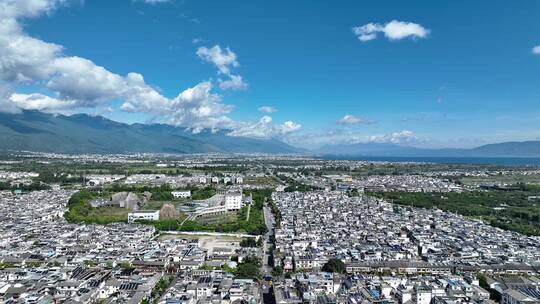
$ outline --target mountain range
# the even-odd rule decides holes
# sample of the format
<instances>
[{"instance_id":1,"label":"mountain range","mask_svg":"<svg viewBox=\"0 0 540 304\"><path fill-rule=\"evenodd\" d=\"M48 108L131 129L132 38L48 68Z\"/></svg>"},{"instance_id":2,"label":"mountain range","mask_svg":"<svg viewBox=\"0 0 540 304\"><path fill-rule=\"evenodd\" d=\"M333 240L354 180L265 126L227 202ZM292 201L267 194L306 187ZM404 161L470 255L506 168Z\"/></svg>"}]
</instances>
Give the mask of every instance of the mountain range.
<instances>
[{"instance_id":1,"label":"mountain range","mask_svg":"<svg viewBox=\"0 0 540 304\"><path fill-rule=\"evenodd\" d=\"M212 132L206 131L195 134L188 130L163 124L127 124L113 121L100 116L94 116L86 114L77 114L69 116L56 114L51 114L35 111L24 111L17 114L0 113L0 150L17 150L74 154L81 153L126 153L133 152L156 153L207 153L211 152L234 153L296 153L302 151L275 139L257 139L242 137L227 136L227 131Z\"/></svg>"},{"instance_id":2,"label":"mountain range","mask_svg":"<svg viewBox=\"0 0 540 304\"><path fill-rule=\"evenodd\" d=\"M18 150L74 154L81 153L131 153L135 152L154 153L207 153L211 152L232 153L305 154L347 156L377 156L472 157L540 157L540 141L510 142L484 145L473 149L428 149L388 143L366 143L327 145L312 151L291 146L276 139L259 139L229 136L227 130L215 132L205 131L195 134L185 129L163 124L127 124L113 121L103 117L85 114L65 115L44 113L37 111L23 111L16 114L0 113L0 150Z\"/></svg>"}]
</instances>

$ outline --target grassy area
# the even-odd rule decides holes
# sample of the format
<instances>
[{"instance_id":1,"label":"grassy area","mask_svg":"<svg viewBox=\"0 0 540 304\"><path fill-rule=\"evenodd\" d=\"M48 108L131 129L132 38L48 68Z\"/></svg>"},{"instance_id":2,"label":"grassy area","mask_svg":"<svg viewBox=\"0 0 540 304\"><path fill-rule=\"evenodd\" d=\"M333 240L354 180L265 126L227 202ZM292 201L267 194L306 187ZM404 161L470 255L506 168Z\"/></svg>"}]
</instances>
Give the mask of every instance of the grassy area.
<instances>
[{"instance_id":1,"label":"grassy area","mask_svg":"<svg viewBox=\"0 0 540 304\"><path fill-rule=\"evenodd\" d=\"M437 193L414 193L400 192L370 193L370 195L385 198L392 201L397 204L425 208L429 208L436 207L443 210L458 213L465 216L480 218L484 220L491 225L507 230L515 231L527 235L540 235L540 203L527 201L528 196L533 196L540 195L540 187L534 187L528 186L526 189L518 191L481 191L462 193L449 193L445 194Z\"/></svg>"},{"instance_id":2,"label":"grassy area","mask_svg":"<svg viewBox=\"0 0 540 304\"><path fill-rule=\"evenodd\" d=\"M198 188L195 187L190 189L191 191L192 199L195 200L202 200L207 199L211 197L216 194L216 190L212 187Z\"/></svg>"},{"instance_id":3,"label":"grassy area","mask_svg":"<svg viewBox=\"0 0 540 304\"><path fill-rule=\"evenodd\" d=\"M115 222L127 222L127 215L129 211L128 209L116 207L104 207L92 208L89 204L90 201L101 196L96 192L86 190L82 190L72 195L68 204L69 211L64 216L69 223L82 223L107 224Z\"/></svg>"},{"instance_id":4,"label":"grassy area","mask_svg":"<svg viewBox=\"0 0 540 304\"><path fill-rule=\"evenodd\" d=\"M244 183L246 184L255 185L264 185L269 187L274 188L278 185L279 185L279 181L276 177L272 176L257 177L249 176L244 179Z\"/></svg>"},{"instance_id":5,"label":"grassy area","mask_svg":"<svg viewBox=\"0 0 540 304\"><path fill-rule=\"evenodd\" d=\"M238 219L238 218L237 214L233 212L229 212L224 214L208 216L200 217L197 220L198 223L205 225L209 224L210 225L224 224L235 223Z\"/></svg>"},{"instance_id":6,"label":"grassy area","mask_svg":"<svg viewBox=\"0 0 540 304\"><path fill-rule=\"evenodd\" d=\"M169 203L175 206L176 207L181 206L189 202L191 200L183 198L178 198L180 199L166 200L152 200L147 203L143 208L145 210L158 210L162 208L164 204Z\"/></svg>"}]
</instances>

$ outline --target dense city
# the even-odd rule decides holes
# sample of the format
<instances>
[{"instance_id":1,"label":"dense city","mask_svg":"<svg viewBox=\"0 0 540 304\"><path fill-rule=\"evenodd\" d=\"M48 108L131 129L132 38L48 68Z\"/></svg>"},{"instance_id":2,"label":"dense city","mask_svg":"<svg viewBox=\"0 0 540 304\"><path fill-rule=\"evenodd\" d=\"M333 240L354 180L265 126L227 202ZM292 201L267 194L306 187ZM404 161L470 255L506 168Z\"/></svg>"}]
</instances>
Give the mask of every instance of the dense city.
<instances>
[{"instance_id":1,"label":"dense city","mask_svg":"<svg viewBox=\"0 0 540 304\"><path fill-rule=\"evenodd\" d=\"M266 304L455 303L540 303L540 168L532 167L334 160L297 156L237 155L208 154L181 156L163 154L101 155L76 156L21 152L3 155L0 170L0 303L262 303Z\"/></svg>"}]
</instances>

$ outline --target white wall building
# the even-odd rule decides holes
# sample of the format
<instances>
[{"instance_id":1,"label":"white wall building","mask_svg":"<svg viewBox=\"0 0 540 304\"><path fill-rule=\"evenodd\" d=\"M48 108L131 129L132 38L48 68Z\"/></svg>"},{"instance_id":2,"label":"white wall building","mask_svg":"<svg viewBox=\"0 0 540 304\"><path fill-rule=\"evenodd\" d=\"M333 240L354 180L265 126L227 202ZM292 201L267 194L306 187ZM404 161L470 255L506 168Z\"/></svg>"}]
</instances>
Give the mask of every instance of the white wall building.
<instances>
[{"instance_id":1,"label":"white wall building","mask_svg":"<svg viewBox=\"0 0 540 304\"><path fill-rule=\"evenodd\" d=\"M185 190L187 191L172 191L171 194L172 194L174 198L187 198L191 197L191 191L189 190Z\"/></svg>"},{"instance_id":2,"label":"white wall building","mask_svg":"<svg viewBox=\"0 0 540 304\"><path fill-rule=\"evenodd\" d=\"M159 220L159 210L142 210L140 211L136 211L128 213L128 223L132 223L136 221L137 220L147 220L154 221Z\"/></svg>"},{"instance_id":3,"label":"white wall building","mask_svg":"<svg viewBox=\"0 0 540 304\"><path fill-rule=\"evenodd\" d=\"M242 192L240 191L230 191L225 194L225 207L228 211L235 210L240 210L242 206Z\"/></svg>"}]
</instances>

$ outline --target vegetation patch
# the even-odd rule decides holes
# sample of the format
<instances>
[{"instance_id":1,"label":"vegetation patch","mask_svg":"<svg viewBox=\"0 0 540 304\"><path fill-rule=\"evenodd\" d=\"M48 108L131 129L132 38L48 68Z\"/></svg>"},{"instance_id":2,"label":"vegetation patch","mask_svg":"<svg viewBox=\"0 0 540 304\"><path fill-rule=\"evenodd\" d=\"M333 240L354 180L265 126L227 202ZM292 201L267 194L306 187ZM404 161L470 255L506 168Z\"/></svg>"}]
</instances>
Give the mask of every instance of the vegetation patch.
<instances>
[{"instance_id":1,"label":"vegetation patch","mask_svg":"<svg viewBox=\"0 0 540 304\"><path fill-rule=\"evenodd\" d=\"M272 190L249 190L244 195L252 195L253 199L249 219L247 218L248 206L244 206L235 214L227 214L219 217L205 218L198 220L185 220L186 215L181 213L177 219L161 219L157 221L137 221L143 224L152 225L157 229L161 231L184 231L223 232L239 232L254 235L260 235L266 233L267 230L264 219L263 208L265 199L270 197ZM141 194L144 190L152 193L152 200L155 196L160 199L166 198L166 193L172 191L168 186L164 186L155 188L147 187L127 187L113 186L110 190L99 192L86 189L81 190L72 195L68 203L69 210L64 216L69 223L81 223L106 224L117 222L127 222L127 215L130 211L124 208L107 206L92 208L88 202L98 198L108 198L111 193L121 191L136 191ZM161 207L166 201L150 201L150 205L154 207ZM211 192L207 192L203 195L209 195Z\"/></svg>"},{"instance_id":2,"label":"vegetation patch","mask_svg":"<svg viewBox=\"0 0 540 304\"><path fill-rule=\"evenodd\" d=\"M528 235L540 235L540 203L528 200L529 196L540 196L540 187L534 186L522 186L518 191L480 191L461 193L429 193L387 192L367 193L373 196L386 199L394 203L402 205L423 208L431 208L435 207L445 211L454 212L465 216L476 217L481 219L493 226L508 230L517 232Z\"/></svg>"},{"instance_id":3,"label":"vegetation patch","mask_svg":"<svg viewBox=\"0 0 540 304\"><path fill-rule=\"evenodd\" d=\"M90 201L103 196L97 192L84 189L73 194L68 203L69 211L64 214L66 220L71 223L105 224L108 224L116 222L127 222L127 214L130 211L124 208L104 206L102 207L92 208L89 203Z\"/></svg>"}]
</instances>

